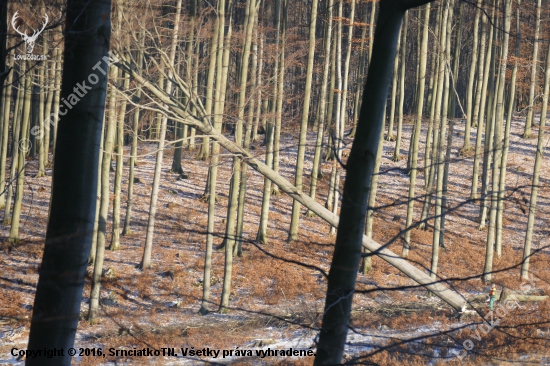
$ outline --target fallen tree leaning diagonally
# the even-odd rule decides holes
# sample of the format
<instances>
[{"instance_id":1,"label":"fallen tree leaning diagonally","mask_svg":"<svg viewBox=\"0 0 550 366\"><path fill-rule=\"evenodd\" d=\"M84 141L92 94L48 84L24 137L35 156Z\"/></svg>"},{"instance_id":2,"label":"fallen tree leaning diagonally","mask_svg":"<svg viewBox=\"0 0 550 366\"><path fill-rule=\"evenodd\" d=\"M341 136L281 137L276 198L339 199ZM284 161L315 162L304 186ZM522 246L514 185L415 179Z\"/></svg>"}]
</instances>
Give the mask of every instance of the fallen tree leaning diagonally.
<instances>
[{"instance_id":1,"label":"fallen tree leaning diagonally","mask_svg":"<svg viewBox=\"0 0 550 366\"><path fill-rule=\"evenodd\" d=\"M176 78L175 82L182 91L190 97L201 117L191 115L185 106L165 93L141 76L126 62L119 62L115 64L131 73L132 78L167 106L166 112L174 119L178 118L185 123L214 139L224 148L231 153L237 155L247 164L278 186L282 190L331 225L337 228L339 217L328 210L309 196L300 191L287 180L246 151L224 136L212 126L205 115L201 104L196 97L190 95L189 90L183 81ZM362 245L371 252L387 262L440 298L456 310L460 310L465 301L463 296L447 287L439 280L432 280L428 274L412 265L406 260L373 240L363 236Z\"/></svg>"}]
</instances>

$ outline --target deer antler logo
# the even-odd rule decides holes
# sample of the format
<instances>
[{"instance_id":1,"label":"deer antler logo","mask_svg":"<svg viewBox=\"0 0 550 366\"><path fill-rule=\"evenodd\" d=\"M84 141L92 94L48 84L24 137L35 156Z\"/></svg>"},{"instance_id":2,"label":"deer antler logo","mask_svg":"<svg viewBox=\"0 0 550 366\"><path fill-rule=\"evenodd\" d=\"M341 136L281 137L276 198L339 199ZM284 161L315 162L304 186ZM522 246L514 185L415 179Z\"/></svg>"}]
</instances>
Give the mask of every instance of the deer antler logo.
<instances>
[{"instance_id":1,"label":"deer antler logo","mask_svg":"<svg viewBox=\"0 0 550 366\"><path fill-rule=\"evenodd\" d=\"M11 20L11 24L15 31L21 35L23 39L26 43L27 49L27 53L32 53L34 48L35 42L40 34L43 32L48 23L49 19L46 13L44 17L45 19L41 30L34 30L33 34L29 36L26 31L24 32L19 31L19 27L16 27L15 23L18 18L18 11L16 11Z\"/></svg>"}]
</instances>

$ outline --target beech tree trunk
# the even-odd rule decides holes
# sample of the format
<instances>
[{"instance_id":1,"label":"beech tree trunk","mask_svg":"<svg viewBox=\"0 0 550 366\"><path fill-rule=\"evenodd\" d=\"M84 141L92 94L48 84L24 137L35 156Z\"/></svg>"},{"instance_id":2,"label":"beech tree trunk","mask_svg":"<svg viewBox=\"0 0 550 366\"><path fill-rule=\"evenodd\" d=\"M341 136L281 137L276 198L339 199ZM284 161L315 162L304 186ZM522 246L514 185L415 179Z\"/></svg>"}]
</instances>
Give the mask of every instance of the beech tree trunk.
<instances>
[{"instance_id":1,"label":"beech tree trunk","mask_svg":"<svg viewBox=\"0 0 550 366\"><path fill-rule=\"evenodd\" d=\"M65 64L61 92L63 98L72 93L75 85L95 74L97 81L83 98L59 120L57 153L54 162L53 191L45 245L34 304L28 345L28 349L67 349L73 347L80 310L86 265L93 229L96 202L97 168L106 92L107 77L105 72L94 71L94 66L98 64L105 68L102 58L109 51L111 2L107 0L67 0L66 24L72 31L65 34L65 49L69 50L64 55ZM53 366L70 365L73 358L66 352L64 357L47 358L46 354L25 360L27 365Z\"/></svg>"}]
</instances>

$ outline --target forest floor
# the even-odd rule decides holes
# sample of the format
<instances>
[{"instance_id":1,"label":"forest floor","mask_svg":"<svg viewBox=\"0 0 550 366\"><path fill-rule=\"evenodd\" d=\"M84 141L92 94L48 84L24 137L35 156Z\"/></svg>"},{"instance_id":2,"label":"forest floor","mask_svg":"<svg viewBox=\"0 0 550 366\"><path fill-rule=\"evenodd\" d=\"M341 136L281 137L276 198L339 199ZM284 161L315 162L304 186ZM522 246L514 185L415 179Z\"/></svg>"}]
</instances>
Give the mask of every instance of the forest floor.
<instances>
[{"instance_id":1,"label":"forest floor","mask_svg":"<svg viewBox=\"0 0 550 366\"><path fill-rule=\"evenodd\" d=\"M106 251L104 270L111 270L102 285L100 321L92 326L85 321L89 299L91 266L88 271L75 348L125 349L174 347L178 357L107 357L77 356L75 362L82 365L235 363L242 364L312 364L313 357L259 357L256 350L314 350L315 340L321 323L326 287L323 271L328 273L335 238L329 235L330 226L317 217L307 217L302 206L299 241L287 243L292 200L284 194L272 197L269 226L269 244L260 244L255 241L261 206L263 177L249 168L242 257L234 258L229 314L217 314L223 280L224 252L213 251L211 313L205 316L198 315L201 301L207 216L207 204L202 198L207 177L208 162L194 160L197 151L185 151L182 165L189 179L179 179L177 174L169 173L173 152L169 150L165 155L157 212L151 270L143 272L135 268L142 256L149 208L155 157L153 144L141 144L136 175L141 182L136 184L131 235L122 236L120 251ZM459 321L448 306L384 261L374 257L372 273L359 274L345 356L348 361L386 365L461 364L507 364L507 360L521 363L550 364L550 300L534 303L523 303L499 315L499 324L492 330L481 318ZM9 227L0 228L2 240L0 254L0 364L23 364L9 353L13 347L25 349L46 229L52 171L48 169L46 178L35 178L37 161L31 159L26 174L25 198L21 218L20 243L16 246L8 244ZM479 202L470 200L473 154L465 157L459 154L464 137L463 120L457 120L451 156L448 193L449 212L446 217L445 246L439 257L439 276L452 279L450 283L462 296L487 293L490 287L479 280L484 264L487 230L478 230ZM524 118L513 121L508 167L504 221L502 257L494 260L494 284L519 292L526 289L519 276L525 232L536 139L522 140ZM409 178L406 174L406 157L412 126L408 121L403 127L402 161L392 162L394 143L385 141L375 215L374 240L401 254ZM536 253L531 259L532 285L529 294L550 294L550 167L543 163L533 246ZM224 154L220 162L215 233L215 246L223 240L232 157ZM431 220L426 231L413 228L410 260L426 270L430 265L433 230ZM285 130L281 142L281 174L293 182L298 131ZM182 348L231 350L232 357L182 357ZM332 162L324 162L317 197L319 202L325 203ZM424 175L421 170L417 185L418 201L415 205L415 220L419 220L424 194ZM309 188L312 155L306 158L305 186ZM125 214L128 168L125 164L122 213ZM260 141L253 144L253 152L263 160L265 151ZM314 136L311 132L307 155L313 154ZM421 149L419 165L424 166L424 153ZM112 221L110 217L107 240L109 244ZM485 314L489 307L483 304L480 311ZM235 356L237 350L245 356Z\"/></svg>"}]
</instances>

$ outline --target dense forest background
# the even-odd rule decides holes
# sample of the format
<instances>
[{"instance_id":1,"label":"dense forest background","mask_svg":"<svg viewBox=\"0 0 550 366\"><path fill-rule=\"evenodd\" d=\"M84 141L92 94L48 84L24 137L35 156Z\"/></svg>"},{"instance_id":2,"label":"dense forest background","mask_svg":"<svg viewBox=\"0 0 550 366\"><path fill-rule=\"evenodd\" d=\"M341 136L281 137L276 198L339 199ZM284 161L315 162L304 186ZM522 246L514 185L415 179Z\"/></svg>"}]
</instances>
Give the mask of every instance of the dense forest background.
<instances>
[{"instance_id":1,"label":"dense forest background","mask_svg":"<svg viewBox=\"0 0 550 366\"><path fill-rule=\"evenodd\" d=\"M550 77L549 2L517 0L438 1L430 3L399 0L364 1L202 0L25 1L2 1L0 33L2 95L0 101L0 206L3 212L0 288L0 360L19 363L11 348L54 347L53 326L75 347L129 348L189 347L223 349L315 349L315 364L462 364L547 363L550 331L547 294L550 289L548 234L550 206L546 122ZM147 360L129 357L84 355L75 359L78 364L198 362L193 358ZM227 363L312 364L314 357L279 357L268 361L253 357L224 359ZM67 295L65 318L38 325L52 307L51 298ZM70 232L70 220L86 209L96 218ZM494 313L486 302L493 283L497 288ZM73 282L63 280L65 265L79 273ZM54 179L56 166L69 177ZM364 181L356 179L358 170L365 170ZM68 197L87 195L93 202ZM390 33L394 17L398 32Z\"/></svg>"}]
</instances>

